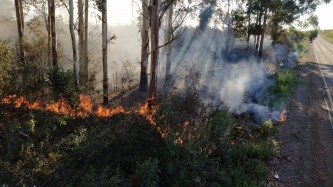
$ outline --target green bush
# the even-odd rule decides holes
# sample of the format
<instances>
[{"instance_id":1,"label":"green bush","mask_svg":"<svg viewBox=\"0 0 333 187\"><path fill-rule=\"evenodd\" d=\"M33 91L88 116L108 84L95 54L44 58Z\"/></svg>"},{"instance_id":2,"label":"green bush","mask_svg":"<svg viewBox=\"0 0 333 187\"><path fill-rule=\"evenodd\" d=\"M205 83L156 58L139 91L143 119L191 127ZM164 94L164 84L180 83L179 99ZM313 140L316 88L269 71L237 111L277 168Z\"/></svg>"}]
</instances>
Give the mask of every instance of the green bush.
<instances>
[{"instance_id":1,"label":"green bush","mask_svg":"<svg viewBox=\"0 0 333 187\"><path fill-rule=\"evenodd\" d=\"M295 72L291 69L283 69L277 73L274 80L273 79L273 83L269 88L270 92L274 95L285 98L291 93L294 85L297 81Z\"/></svg>"},{"instance_id":2,"label":"green bush","mask_svg":"<svg viewBox=\"0 0 333 187\"><path fill-rule=\"evenodd\" d=\"M309 33L309 39L312 43L313 40L317 38L318 34L318 30L311 30Z\"/></svg>"},{"instance_id":3,"label":"green bush","mask_svg":"<svg viewBox=\"0 0 333 187\"><path fill-rule=\"evenodd\" d=\"M12 50L8 42L2 41L0 38L0 96L8 94L13 92L16 84L12 83L18 78L17 74L18 70L16 66L13 62L13 55Z\"/></svg>"},{"instance_id":4,"label":"green bush","mask_svg":"<svg viewBox=\"0 0 333 187\"><path fill-rule=\"evenodd\" d=\"M152 187L159 186L159 175L160 177L159 161L155 158L156 159L151 159L151 158L149 159L144 161L143 163L139 164L138 163L137 172L142 182L142 185L148 187Z\"/></svg>"},{"instance_id":5,"label":"green bush","mask_svg":"<svg viewBox=\"0 0 333 187\"><path fill-rule=\"evenodd\" d=\"M56 100L63 98L67 100L72 106L76 104L78 102L79 96L78 92L74 89L73 74L69 71L65 71L62 69L58 67L54 67L48 72L49 84L50 87L53 94L53 99Z\"/></svg>"}]
</instances>

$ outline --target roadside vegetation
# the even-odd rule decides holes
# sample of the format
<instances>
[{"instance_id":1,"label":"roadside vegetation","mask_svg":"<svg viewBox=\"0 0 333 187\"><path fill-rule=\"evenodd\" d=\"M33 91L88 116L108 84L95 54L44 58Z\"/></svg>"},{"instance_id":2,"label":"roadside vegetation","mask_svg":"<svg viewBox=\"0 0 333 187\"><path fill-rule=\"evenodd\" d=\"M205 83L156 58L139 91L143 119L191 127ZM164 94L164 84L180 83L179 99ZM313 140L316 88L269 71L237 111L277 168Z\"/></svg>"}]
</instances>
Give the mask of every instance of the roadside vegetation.
<instances>
[{"instance_id":1,"label":"roadside vegetation","mask_svg":"<svg viewBox=\"0 0 333 187\"><path fill-rule=\"evenodd\" d=\"M293 69L282 69L281 71L277 72L277 73L274 77L273 82L269 87L268 89L270 97L270 104L269 104L272 108L276 108L280 109L286 106L286 102L287 98L292 92L294 86L297 82L297 78Z\"/></svg>"},{"instance_id":2,"label":"roadside vegetation","mask_svg":"<svg viewBox=\"0 0 333 187\"><path fill-rule=\"evenodd\" d=\"M323 30L319 32L321 33L320 34L327 40L333 43L333 30Z\"/></svg>"},{"instance_id":3,"label":"roadside vegetation","mask_svg":"<svg viewBox=\"0 0 333 187\"><path fill-rule=\"evenodd\" d=\"M279 116L297 80L293 69L299 56L303 54L308 40L317 37L318 19L313 15L309 21L314 30L308 33L302 32L291 26L296 19L316 5L317 1L288 2L276 1L237 1L238 7L212 1L173 1L143 0L138 23L133 21L142 38L138 46L131 45L129 40L137 40L132 36L119 36L127 39L122 43L113 41L118 38L114 35L108 36L107 0L89 1L77 0L78 12L74 12L73 1L39 1L5 0L15 8L18 34L18 38L8 41L0 39L0 186L143 186L147 187L164 186L216 186L249 187L266 186L266 181L270 172L269 163L277 153L278 143L273 139L283 120L267 117L263 120L256 120L254 116L263 112L253 110L249 107L238 113L243 104L247 106L259 106L267 116L274 112ZM114 58L117 54L108 48L111 44L134 53L141 47L140 57L134 60L120 59L119 69ZM56 14L62 6L68 9L70 33L57 30L64 20ZM194 28L185 25L187 16L198 16L198 26ZM96 25L90 29L89 15L92 8L97 8ZM167 31L163 42L160 31ZM29 19L33 9L37 18ZM65 41L70 34L72 40L70 44ZM238 105L230 109L227 103ZM165 63L165 74L157 73L162 71ZM124 59L131 55L120 54ZM222 101L223 96L230 101ZM70 71L65 67L74 67ZM195 64L202 72L197 71Z\"/></svg>"},{"instance_id":4,"label":"roadside vegetation","mask_svg":"<svg viewBox=\"0 0 333 187\"><path fill-rule=\"evenodd\" d=\"M200 105L204 102L198 97L198 78L201 74L192 69L185 78L185 89L181 90L173 88L169 90L160 98L158 107L144 112L136 110L122 111L106 117L99 117L90 112L84 115L61 114L41 109L28 109L31 105L25 103L18 105L19 101L13 97L0 101L0 119L7 119L0 121L0 177L1 185L12 186L18 185L41 186L152 186L264 186L269 170L268 164L275 152L275 143L272 137L276 131L278 124L268 121L263 124L254 125L248 116L234 117L223 102ZM80 112L77 93L67 87L72 84L71 76L65 72L53 69L51 78L49 86L51 93L47 100L55 102L63 96L67 99L61 104L67 107L66 103Z\"/></svg>"}]
</instances>

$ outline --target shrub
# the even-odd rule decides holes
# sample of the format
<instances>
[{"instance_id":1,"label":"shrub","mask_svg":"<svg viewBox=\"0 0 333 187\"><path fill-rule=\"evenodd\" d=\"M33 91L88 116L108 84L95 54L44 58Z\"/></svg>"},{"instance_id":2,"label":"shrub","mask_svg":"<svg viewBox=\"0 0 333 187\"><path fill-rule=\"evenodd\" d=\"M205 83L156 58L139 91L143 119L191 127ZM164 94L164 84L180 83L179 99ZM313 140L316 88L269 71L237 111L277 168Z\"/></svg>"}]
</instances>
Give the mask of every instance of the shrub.
<instances>
[{"instance_id":1,"label":"shrub","mask_svg":"<svg viewBox=\"0 0 333 187\"><path fill-rule=\"evenodd\" d=\"M76 104L77 103L79 98L78 96L78 92L75 90L74 85L73 78L72 80L73 75L72 73L68 71L64 71L64 70L58 67L53 67L48 73L49 81L49 85L53 94L53 99L57 100L61 98L63 98L67 100L72 106Z\"/></svg>"},{"instance_id":2,"label":"shrub","mask_svg":"<svg viewBox=\"0 0 333 187\"><path fill-rule=\"evenodd\" d=\"M14 76L17 75L17 68L13 63L13 57L12 50L8 42L7 42L0 40L0 96L11 92L11 89L15 88L15 79L19 77Z\"/></svg>"},{"instance_id":3,"label":"shrub","mask_svg":"<svg viewBox=\"0 0 333 187\"><path fill-rule=\"evenodd\" d=\"M311 42L315 39L317 38L318 34L318 30L311 30L309 34L309 41L311 41Z\"/></svg>"},{"instance_id":4,"label":"shrub","mask_svg":"<svg viewBox=\"0 0 333 187\"><path fill-rule=\"evenodd\" d=\"M294 71L290 69L284 69L280 71L276 74L276 75L272 85L269 88L270 92L274 95L285 98L286 97L290 94L292 90L294 85L297 81L296 76Z\"/></svg>"},{"instance_id":5,"label":"shrub","mask_svg":"<svg viewBox=\"0 0 333 187\"><path fill-rule=\"evenodd\" d=\"M154 159L149 158L149 159L140 164L138 164L137 169L137 173L139 176L142 182L142 185L148 187L152 187L159 186L159 174L160 176L159 162L156 158Z\"/></svg>"}]
</instances>

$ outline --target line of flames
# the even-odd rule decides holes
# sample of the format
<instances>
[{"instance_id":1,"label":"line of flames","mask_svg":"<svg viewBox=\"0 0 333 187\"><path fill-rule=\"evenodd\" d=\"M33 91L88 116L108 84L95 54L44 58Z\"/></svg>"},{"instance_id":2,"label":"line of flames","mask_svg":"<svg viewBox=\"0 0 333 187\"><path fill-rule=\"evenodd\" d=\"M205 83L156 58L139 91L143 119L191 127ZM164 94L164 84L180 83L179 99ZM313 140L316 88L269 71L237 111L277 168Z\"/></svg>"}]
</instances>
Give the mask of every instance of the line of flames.
<instances>
[{"instance_id":1,"label":"line of flames","mask_svg":"<svg viewBox=\"0 0 333 187\"><path fill-rule=\"evenodd\" d=\"M82 94L78 97L80 101L78 107L74 108L64 98L60 98L58 101L50 103L44 103L38 100L32 102L21 96L19 98L15 95L11 95L1 100L3 104L13 105L16 108L25 107L31 110L35 110L48 111L57 114L68 115L74 117L82 117L90 115L101 117L110 117L116 114L121 113L126 113L123 107L120 106L115 108L109 108L102 106L98 106L96 110L93 110L93 105L92 101L89 96L88 96Z\"/></svg>"},{"instance_id":2,"label":"line of flames","mask_svg":"<svg viewBox=\"0 0 333 187\"><path fill-rule=\"evenodd\" d=\"M148 108L148 102L130 111L126 111L122 106L120 106L113 108L106 107L101 105L94 107L93 103L90 97L86 95L81 94L79 97L79 105L74 108L68 103L66 99L62 98L55 102L49 103L44 103L38 100L32 102L21 96L19 97L14 94L2 99L1 101L3 104L12 105L16 108L24 107L30 110L34 110L47 111L57 114L66 115L73 117L83 117L91 115L99 117L111 117L117 114L122 113L129 113L134 112L139 114L145 117L152 125L156 126L155 117L156 112L158 107L157 105L150 108ZM157 130L164 138L167 134L164 132L158 127Z\"/></svg>"},{"instance_id":3,"label":"line of flames","mask_svg":"<svg viewBox=\"0 0 333 187\"><path fill-rule=\"evenodd\" d=\"M44 104L41 101L37 100L33 102L30 101L21 96L11 95L1 100L2 104L12 105L16 108L25 107L31 110L49 111L56 114L67 115L74 117L83 117L91 115L99 117L111 117L117 114L122 113L129 113L134 112L143 116L154 126L156 126L155 114L156 114L158 106L156 105L150 108L148 106L148 102L130 111L126 111L123 107L119 106L114 108L109 108L101 105L94 107L93 103L90 97L86 95L81 94L79 97L79 103L78 107L74 108L63 98L61 98L56 102L48 103ZM161 130L159 126L156 130L160 133L163 138L168 134L168 129ZM280 115L280 121L285 121L286 110L284 109ZM186 121L183 125L184 125L184 132L188 131L189 126L190 122ZM179 137L175 143L182 144L184 140L179 133Z\"/></svg>"}]
</instances>

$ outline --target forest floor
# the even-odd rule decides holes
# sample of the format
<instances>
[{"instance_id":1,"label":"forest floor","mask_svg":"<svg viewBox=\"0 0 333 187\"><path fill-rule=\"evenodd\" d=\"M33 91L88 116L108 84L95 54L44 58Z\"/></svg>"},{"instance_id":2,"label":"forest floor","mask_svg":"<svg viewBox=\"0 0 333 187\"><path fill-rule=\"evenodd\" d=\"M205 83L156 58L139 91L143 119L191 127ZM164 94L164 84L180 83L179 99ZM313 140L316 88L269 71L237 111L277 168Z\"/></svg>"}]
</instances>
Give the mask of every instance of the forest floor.
<instances>
[{"instance_id":1,"label":"forest floor","mask_svg":"<svg viewBox=\"0 0 333 187\"><path fill-rule=\"evenodd\" d=\"M312 186L316 187L323 186L333 186L333 135L323 94L324 84L312 45L316 45L311 43L308 50L297 66L296 71L298 77L299 83L295 86L293 94L289 97L288 106L287 121L279 127L277 138L280 144L278 157L273 161L271 178L273 181L269 182L268 186L294 187L297 186ZM332 77L325 77L328 79Z\"/></svg>"}]
</instances>

